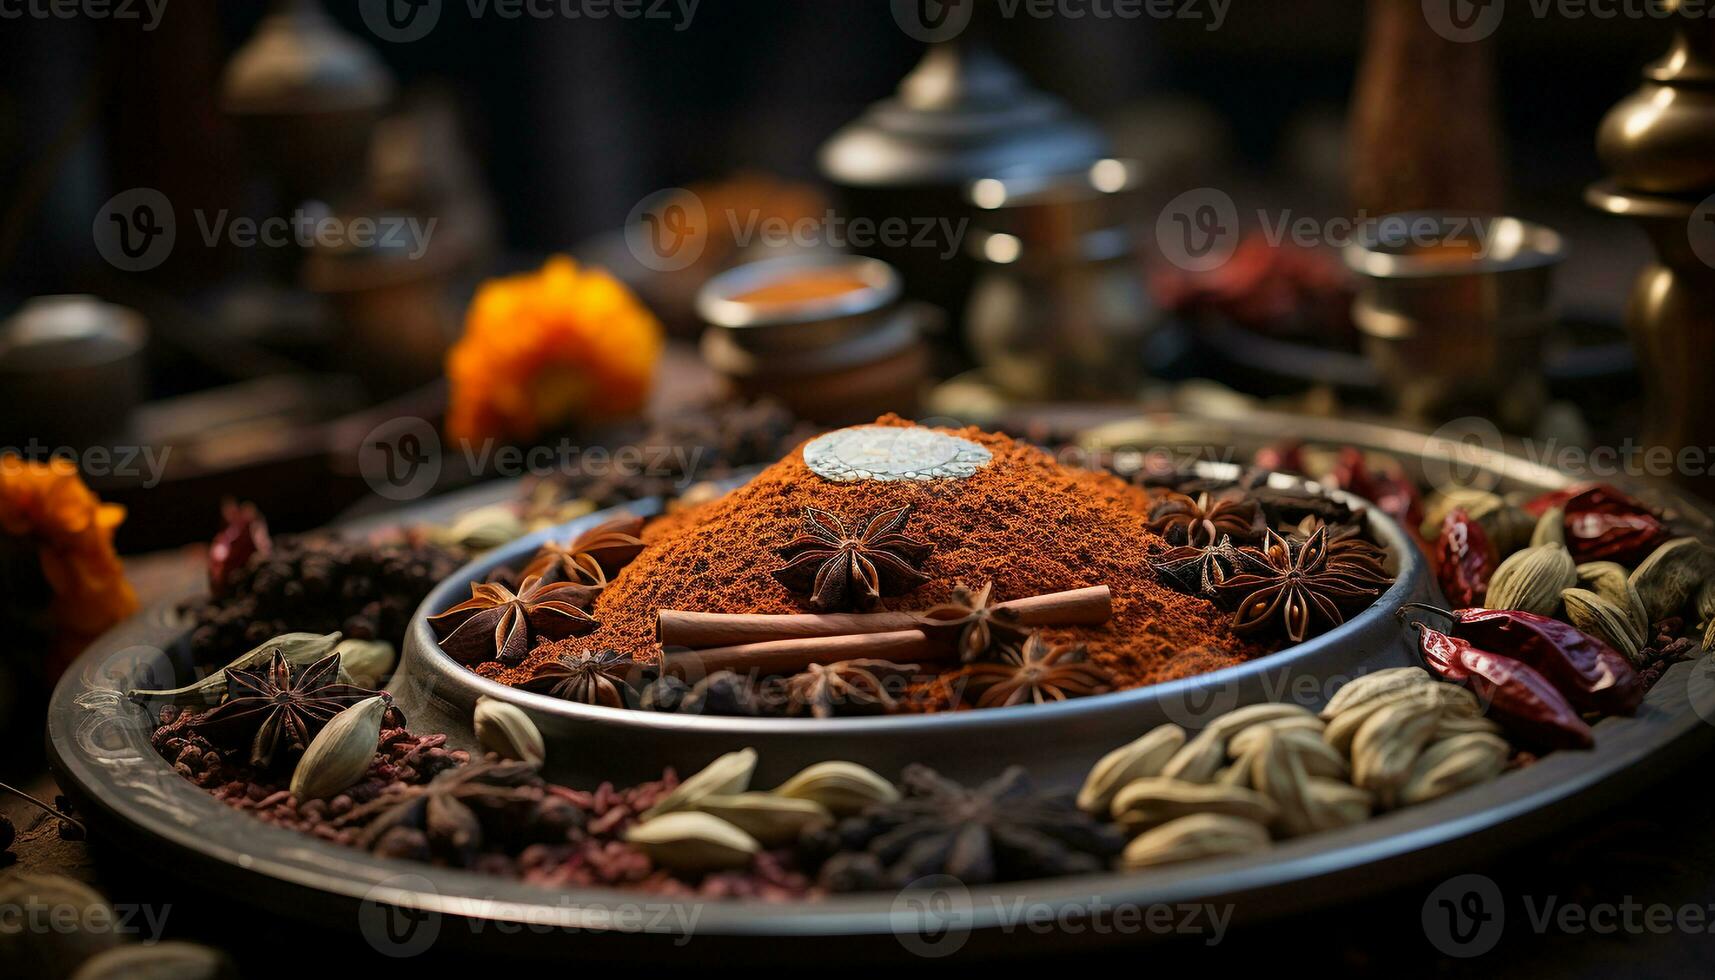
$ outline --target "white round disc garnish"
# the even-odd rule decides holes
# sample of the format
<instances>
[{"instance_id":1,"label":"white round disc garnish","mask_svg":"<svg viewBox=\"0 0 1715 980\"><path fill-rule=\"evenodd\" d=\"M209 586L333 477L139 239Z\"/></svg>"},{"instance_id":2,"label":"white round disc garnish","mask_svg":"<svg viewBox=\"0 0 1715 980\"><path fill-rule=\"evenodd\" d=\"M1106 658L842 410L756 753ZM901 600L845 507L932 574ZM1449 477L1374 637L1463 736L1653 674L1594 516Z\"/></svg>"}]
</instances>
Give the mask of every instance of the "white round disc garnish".
<instances>
[{"instance_id":1,"label":"white round disc garnish","mask_svg":"<svg viewBox=\"0 0 1715 980\"><path fill-rule=\"evenodd\" d=\"M803 456L810 469L823 478L836 482L876 481L883 482L942 479L963 479L992 461L992 452L977 443L924 428L869 425L841 429L816 438L804 446Z\"/></svg>"}]
</instances>

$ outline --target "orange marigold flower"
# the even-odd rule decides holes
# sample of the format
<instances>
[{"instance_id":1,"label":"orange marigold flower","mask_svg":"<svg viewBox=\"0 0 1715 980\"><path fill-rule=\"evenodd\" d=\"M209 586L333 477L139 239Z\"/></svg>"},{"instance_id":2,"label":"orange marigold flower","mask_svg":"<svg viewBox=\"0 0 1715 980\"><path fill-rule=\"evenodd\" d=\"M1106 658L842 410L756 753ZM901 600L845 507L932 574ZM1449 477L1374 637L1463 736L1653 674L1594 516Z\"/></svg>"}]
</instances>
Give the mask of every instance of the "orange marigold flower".
<instances>
[{"instance_id":1,"label":"orange marigold flower","mask_svg":"<svg viewBox=\"0 0 1715 980\"><path fill-rule=\"evenodd\" d=\"M581 268L567 257L553 257L537 272L489 280L480 287L467 313L464 335L448 354L447 373L451 389L447 428L454 439L477 440L491 437L525 441L573 420L615 418L635 414L643 408L665 340L659 323L625 286L603 269Z\"/></svg>"},{"instance_id":2,"label":"orange marigold flower","mask_svg":"<svg viewBox=\"0 0 1715 980\"><path fill-rule=\"evenodd\" d=\"M114 532L126 517L123 506L103 503L83 482L71 460L56 457L46 462L29 461L9 454L0 456L0 533L19 539L35 549L45 579L54 595L52 611L62 651L77 648L137 610L138 601L113 545Z\"/></svg>"}]
</instances>

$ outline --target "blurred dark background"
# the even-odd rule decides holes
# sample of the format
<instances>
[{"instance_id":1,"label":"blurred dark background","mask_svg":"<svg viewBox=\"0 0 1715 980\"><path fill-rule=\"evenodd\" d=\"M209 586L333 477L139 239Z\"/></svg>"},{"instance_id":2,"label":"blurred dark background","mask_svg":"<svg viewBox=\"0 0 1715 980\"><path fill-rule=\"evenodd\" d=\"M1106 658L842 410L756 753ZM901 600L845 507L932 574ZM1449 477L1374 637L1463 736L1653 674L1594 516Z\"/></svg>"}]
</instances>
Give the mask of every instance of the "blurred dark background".
<instances>
[{"instance_id":1,"label":"blurred dark background","mask_svg":"<svg viewBox=\"0 0 1715 980\"><path fill-rule=\"evenodd\" d=\"M0 325L20 322L32 297L87 293L72 312L86 325L131 314L143 330L120 375L134 384L58 379L57 363L31 368L44 396L7 396L0 444L171 446L162 495L132 476L85 473L100 494L134 508L119 545L131 552L207 538L224 496L261 501L278 528L319 526L367 493L351 448L384 417L442 417L444 358L477 283L563 252L614 270L666 324L677 359L699 369L692 296L732 253L676 274L650 275L619 232L659 190L690 186L738 214L755 207L820 214L843 203L818 170L818 149L896 88L926 53L885 0L645 0L660 16L587 18L538 3L550 16L501 16L509 0L426 0L439 14L426 36L397 42L369 24L378 2L193 3L128 0L129 20L46 16L25 5L0 6L0 44ZM1208 378L1258 398L1310 398L1312 412L1392 407L1353 334L1336 241L1317 240L1309 266L1250 250L1222 271L1228 293L1274 313L1269 290L1328 287L1287 312L1291 357L1258 351L1256 337L1175 307L1158 281L1130 283L1153 261L1163 203L1195 187L1231 192L1243 221L1346 217L1361 209L1347 171L1389 175L1388 149L1438 171L1436 205L1506 213L1554 228L1571 246L1554 288L1577 342L1547 368L1549 388L1509 430L1575 439L1631 431L1637 386L1620 310L1651 250L1635 225L1587 207L1583 190L1602 176L1594 136L1603 113L1638 86L1640 68L1666 50L1671 25L1659 17L1603 18L1515 3L1485 46L1435 39L1417 0L1175 0L1176 17L1019 16L1017 0L966 0L975 16L963 42L983 43L1108 136L1113 155L1139 161L1144 188L1124 205L1137 248L1111 280L1137 295L1122 314L1151 333L1146 383ZM317 214L427 216L438 222L425 256L327 247L256 247L210 231L207 222L287 216L308 208ZM177 243L158 264L133 272L100 251L118 200L145 191L165 198L176 216ZM929 299L946 314L924 382L959 382L970 370L968 281L934 268L905 272L907 299ZM1365 87L1369 159L1349 168L1347 123L1360 64L1386 64L1377 11L1390 11L1434 61ZM1075 302L1023 322L1043 337L1079 316ZM1466 106L1485 159L1470 160L1457 134ZM925 397L924 412L976 419L955 399ZM698 390L668 360L656 392ZM89 403L111 402L69 435L59 423ZM939 214L901 195L890 214ZM288 104L268 82L295 76ZM951 299L923 293L952 282Z\"/></svg>"},{"instance_id":2,"label":"blurred dark background","mask_svg":"<svg viewBox=\"0 0 1715 980\"><path fill-rule=\"evenodd\" d=\"M897 27L884 0L702 0L687 30L668 20L474 19L467 3L447 3L432 34L409 44L381 42L367 32L353 3L328 4L329 14L377 53L408 93L430 87L453 100L499 211L507 248L544 253L619 224L635 202L653 190L751 167L811 179L816 146L870 102L887 95L924 49ZM34 293L98 289L102 277L87 218L117 189L148 185L191 207L244 209L238 134L216 104L221 69L266 12L264 3L173 3L153 32L120 22L15 20L0 25L0 179L7 189L0 242L0 309ZM994 44L1037 83L1110 125L1141 103L1172 97L1206 105L1230 134L1231 158L1243 169L1289 186L1322 136L1344 115L1362 36L1363 6L1353 0L1238 0L1217 31L1206 20L999 19L985 25ZM1600 115L1636 83L1638 68L1664 47L1665 27L1656 21L1517 17L1508 18L1496 35L1498 86L1511 192L1521 206L1576 208L1581 188L1600 174L1591 145ZM193 282L210 274L207 250L176 256L158 271L166 282Z\"/></svg>"}]
</instances>

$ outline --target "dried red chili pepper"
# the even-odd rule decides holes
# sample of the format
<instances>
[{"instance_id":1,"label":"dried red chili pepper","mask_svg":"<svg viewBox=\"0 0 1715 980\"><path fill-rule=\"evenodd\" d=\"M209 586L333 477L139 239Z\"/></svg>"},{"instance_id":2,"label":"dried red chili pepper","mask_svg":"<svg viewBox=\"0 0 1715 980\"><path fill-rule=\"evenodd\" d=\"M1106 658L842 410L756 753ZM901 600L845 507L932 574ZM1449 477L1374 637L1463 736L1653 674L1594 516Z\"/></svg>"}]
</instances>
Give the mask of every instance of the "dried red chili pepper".
<instances>
[{"instance_id":1,"label":"dried red chili pepper","mask_svg":"<svg viewBox=\"0 0 1715 980\"><path fill-rule=\"evenodd\" d=\"M1544 748L1590 748L1594 743L1594 733L1562 694L1541 673L1517 659L1475 647L1470 641L1418 624L1422 654L1429 669L1443 679L1469 687L1486 707L1487 714L1520 739Z\"/></svg>"},{"instance_id":2,"label":"dried red chili pepper","mask_svg":"<svg viewBox=\"0 0 1715 980\"><path fill-rule=\"evenodd\" d=\"M1414 484L1401 469L1369 470L1364 452L1349 446L1342 449L1339 457L1330 474L1331 481L1339 487L1372 502L1380 509L1408 529L1421 527L1423 519L1422 500Z\"/></svg>"},{"instance_id":3,"label":"dried red chili pepper","mask_svg":"<svg viewBox=\"0 0 1715 980\"><path fill-rule=\"evenodd\" d=\"M1445 613L1454 623L1450 633L1486 650L1492 650L1516 658L1544 674L1579 710L1613 714L1630 714L1643 699L1644 686L1626 658L1600 640L1558 620L1522 611L1467 608Z\"/></svg>"},{"instance_id":4,"label":"dried red chili pepper","mask_svg":"<svg viewBox=\"0 0 1715 980\"><path fill-rule=\"evenodd\" d=\"M1253 462L1259 468L1270 471L1292 474L1301 474L1306 473L1302 442L1295 440L1288 440L1261 448L1255 455Z\"/></svg>"},{"instance_id":5,"label":"dried red chili pepper","mask_svg":"<svg viewBox=\"0 0 1715 980\"><path fill-rule=\"evenodd\" d=\"M211 594L218 598L224 595L233 576L256 554L267 555L271 552L271 541L266 522L258 510L250 503L240 504L228 498L222 502L223 526L211 542L207 554L207 568Z\"/></svg>"},{"instance_id":6,"label":"dried red chili pepper","mask_svg":"<svg viewBox=\"0 0 1715 980\"><path fill-rule=\"evenodd\" d=\"M1496 556L1484 529L1461 508L1451 511L1443 521L1437 541L1436 565L1439 582L1448 601L1457 607L1481 607L1486 597L1490 578L1496 566Z\"/></svg>"},{"instance_id":7,"label":"dried red chili pepper","mask_svg":"<svg viewBox=\"0 0 1715 980\"><path fill-rule=\"evenodd\" d=\"M1536 517L1556 506L1564 507L1567 547L1577 562L1610 560L1630 564L1640 561L1671 536L1671 532L1657 512L1640 501L1607 484L1586 483L1536 497L1525 506Z\"/></svg>"},{"instance_id":8,"label":"dried red chili pepper","mask_svg":"<svg viewBox=\"0 0 1715 980\"><path fill-rule=\"evenodd\" d=\"M1364 452L1349 445L1341 450L1338 460L1329 474L1329 480L1336 486L1371 502L1381 511L1396 521L1432 563L1436 561L1437 553L1421 536L1420 530L1424 517L1421 497L1412 481L1397 466L1387 471L1369 470Z\"/></svg>"}]
</instances>

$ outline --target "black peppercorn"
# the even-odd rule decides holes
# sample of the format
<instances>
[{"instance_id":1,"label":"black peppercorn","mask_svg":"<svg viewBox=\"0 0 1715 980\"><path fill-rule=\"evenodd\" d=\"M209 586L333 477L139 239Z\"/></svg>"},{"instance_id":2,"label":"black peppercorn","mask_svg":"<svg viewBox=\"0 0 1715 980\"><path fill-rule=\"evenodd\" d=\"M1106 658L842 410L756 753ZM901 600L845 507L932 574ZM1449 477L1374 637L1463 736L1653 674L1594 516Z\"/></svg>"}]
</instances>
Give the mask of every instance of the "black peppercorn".
<instances>
[{"instance_id":1,"label":"black peppercorn","mask_svg":"<svg viewBox=\"0 0 1715 980\"><path fill-rule=\"evenodd\" d=\"M822 868L818 878L820 885L829 891L838 893L879 890L887 885L885 870L880 861L873 855L866 853L839 853L828 859Z\"/></svg>"},{"instance_id":2,"label":"black peppercorn","mask_svg":"<svg viewBox=\"0 0 1715 980\"><path fill-rule=\"evenodd\" d=\"M660 678L649 684L644 688L640 698L640 707L644 710L664 712L680 711L683 702L691 690L690 684L679 678L669 675Z\"/></svg>"},{"instance_id":3,"label":"black peppercorn","mask_svg":"<svg viewBox=\"0 0 1715 980\"><path fill-rule=\"evenodd\" d=\"M744 717L754 717L758 713L756 704L746 680L732 671L721 671L710 675L702 680L682 698L679 708L680 713Z\"/></svg>"},{"instance_id":4,"label":"black peppercorn","mask_svg":"<svg viewBox=\"0 0 1715 980\"><path fill-rule=\"evenodd\" d=\"M187 610L194 621L192 655L202 662L222 662L281 633L301 631L323 633L339 630L350 638L401 641L412 612L432 587L455 570L460 558L450 551L427 545L354 541L322 537L290 536L276 539L273 553L266 558L253 557L244 567L233 571L221 598L192 604Z\"/></svg>"}]
</instances>

